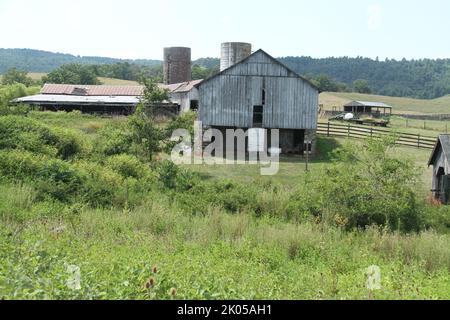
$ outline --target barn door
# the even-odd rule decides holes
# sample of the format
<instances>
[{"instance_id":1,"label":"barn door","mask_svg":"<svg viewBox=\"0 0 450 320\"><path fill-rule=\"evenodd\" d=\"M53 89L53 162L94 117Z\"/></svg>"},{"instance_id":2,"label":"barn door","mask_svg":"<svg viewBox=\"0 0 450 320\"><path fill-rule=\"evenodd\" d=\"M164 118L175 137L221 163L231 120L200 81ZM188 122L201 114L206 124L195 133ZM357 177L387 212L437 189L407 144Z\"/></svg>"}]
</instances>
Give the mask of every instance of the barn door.
<instances>
[{"instance_id":1,"label":"barn door","mask_svg":"<svg viewBox=\"0 0 450 320\"><path fill-rule=\"evenodd\" d=\"M442 176L442 187L441 191L442 197L442 201L444 204L448 204L450 201L450 175L445 175L447 176Z\"/></svg>"}]
</instances>

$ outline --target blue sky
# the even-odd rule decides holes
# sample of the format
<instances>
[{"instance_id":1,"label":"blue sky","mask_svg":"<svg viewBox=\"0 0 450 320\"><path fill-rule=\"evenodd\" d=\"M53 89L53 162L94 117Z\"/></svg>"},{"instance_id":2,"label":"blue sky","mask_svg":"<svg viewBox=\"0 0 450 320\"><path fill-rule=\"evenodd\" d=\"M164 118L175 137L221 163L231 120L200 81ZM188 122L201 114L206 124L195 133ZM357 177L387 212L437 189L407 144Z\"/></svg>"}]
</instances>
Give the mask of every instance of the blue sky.
<instances>
[{"instance_id":1,"label":"blue sky","mask_svg":"<svg viewBox=\"0 0 450 320\"><path fill-rule=\"evenodd\" d=\"M166 46L190 46L194 58L220 55L220 43L228 41L251 42L255 50L261 48L275 56L304 55L315 57L342 56L361 56L385 58L450 58L450 0L440 0L260 0L256 1L242 0L169 0L163 1L139 0L0 0L0 48L29 48L82 55L95 55L122 58L137 58L162 59L162 48Z\"/></svg>"}]
</instances>

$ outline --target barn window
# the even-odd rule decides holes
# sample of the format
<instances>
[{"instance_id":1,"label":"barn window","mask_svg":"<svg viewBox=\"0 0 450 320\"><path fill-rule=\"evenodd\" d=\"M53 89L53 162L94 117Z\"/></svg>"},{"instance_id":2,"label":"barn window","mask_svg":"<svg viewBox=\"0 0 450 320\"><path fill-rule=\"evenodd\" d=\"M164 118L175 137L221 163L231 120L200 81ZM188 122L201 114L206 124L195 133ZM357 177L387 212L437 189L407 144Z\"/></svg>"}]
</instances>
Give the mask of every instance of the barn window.
<instances>
[{"instance_id":1,"label":"barn window","mask_svg":"<svg viewBox=\"0 0 450 320\"><path fill-rule=\"evenodd\" d=\"M265 105L266 103L266 80L267 79L263 78L262 89L262 105Z\"/></svg>"},{"instance_id":2,"label":"barn window","mask_svg":"<svg viewBox=\"0 0 450 320\"><path fill-rule=\"evenodd\" d=\"M253 127L257 128L258 127L262 127L263 123L263 106L254 106L253 109Z\"/></svg>"},{"instance_id":3,"label":"barn window","mask_svg":"<svg viewBox=\"0 0 450 320\"><path fill-rule=\"evenodd\" d=\"M190 103L190 110L193 111L198 111L199 103L199 101L197 100L191 100Z\"/></svg>"}]
</instances>

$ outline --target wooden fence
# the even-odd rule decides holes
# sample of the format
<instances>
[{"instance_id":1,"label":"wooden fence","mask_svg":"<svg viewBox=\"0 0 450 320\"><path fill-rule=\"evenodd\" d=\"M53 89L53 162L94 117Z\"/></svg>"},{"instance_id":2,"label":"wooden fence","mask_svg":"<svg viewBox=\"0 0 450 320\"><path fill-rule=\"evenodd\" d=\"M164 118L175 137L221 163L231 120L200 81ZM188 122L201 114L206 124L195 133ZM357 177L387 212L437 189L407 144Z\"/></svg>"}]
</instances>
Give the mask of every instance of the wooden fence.
<instances>
[{"instance_id":1,"label":"wooden fence","mask_svg":"<svg viewBox=\"0 0 450 320\"><path fill-rule=\"evenodd\" d=\"M394 133L394 131L371 127L348 124L343 124L329 122L325 123L319 123L317 133L323 135L330 136L345 137L363 139L381 137L390 135ZM395 132L398 138L396 142L397 145L427 149L434 149L438 137L425 136L418 134Z\"/></svg>"}]
</instances>

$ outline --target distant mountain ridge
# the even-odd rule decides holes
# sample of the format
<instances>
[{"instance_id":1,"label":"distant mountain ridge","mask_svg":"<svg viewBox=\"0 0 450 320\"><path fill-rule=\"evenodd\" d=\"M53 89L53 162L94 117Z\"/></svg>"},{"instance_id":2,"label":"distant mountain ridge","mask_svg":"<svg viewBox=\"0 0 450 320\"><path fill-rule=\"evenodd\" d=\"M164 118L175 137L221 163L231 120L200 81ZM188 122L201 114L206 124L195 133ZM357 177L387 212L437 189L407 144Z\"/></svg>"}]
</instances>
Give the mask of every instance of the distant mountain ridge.
<instances>
[{"instance_id":1,"label":"distant mountain ridge","mask_svg":"<svg viewBox=\"0 0 450 320\"><path fill-rule=\"evenodd\" d=\"M122 62L127 62L147 66L158 65L163 62L159 60L143 59L134 60L130 59L122 59L91 56L77 56L69 54L57 53L39 50L29 49L0 49L0 74L13 67L30 72L43 73L50 72L64 64L75 63L91 65L89 64L112 64Z\"/></svg>"}]
</instances>

